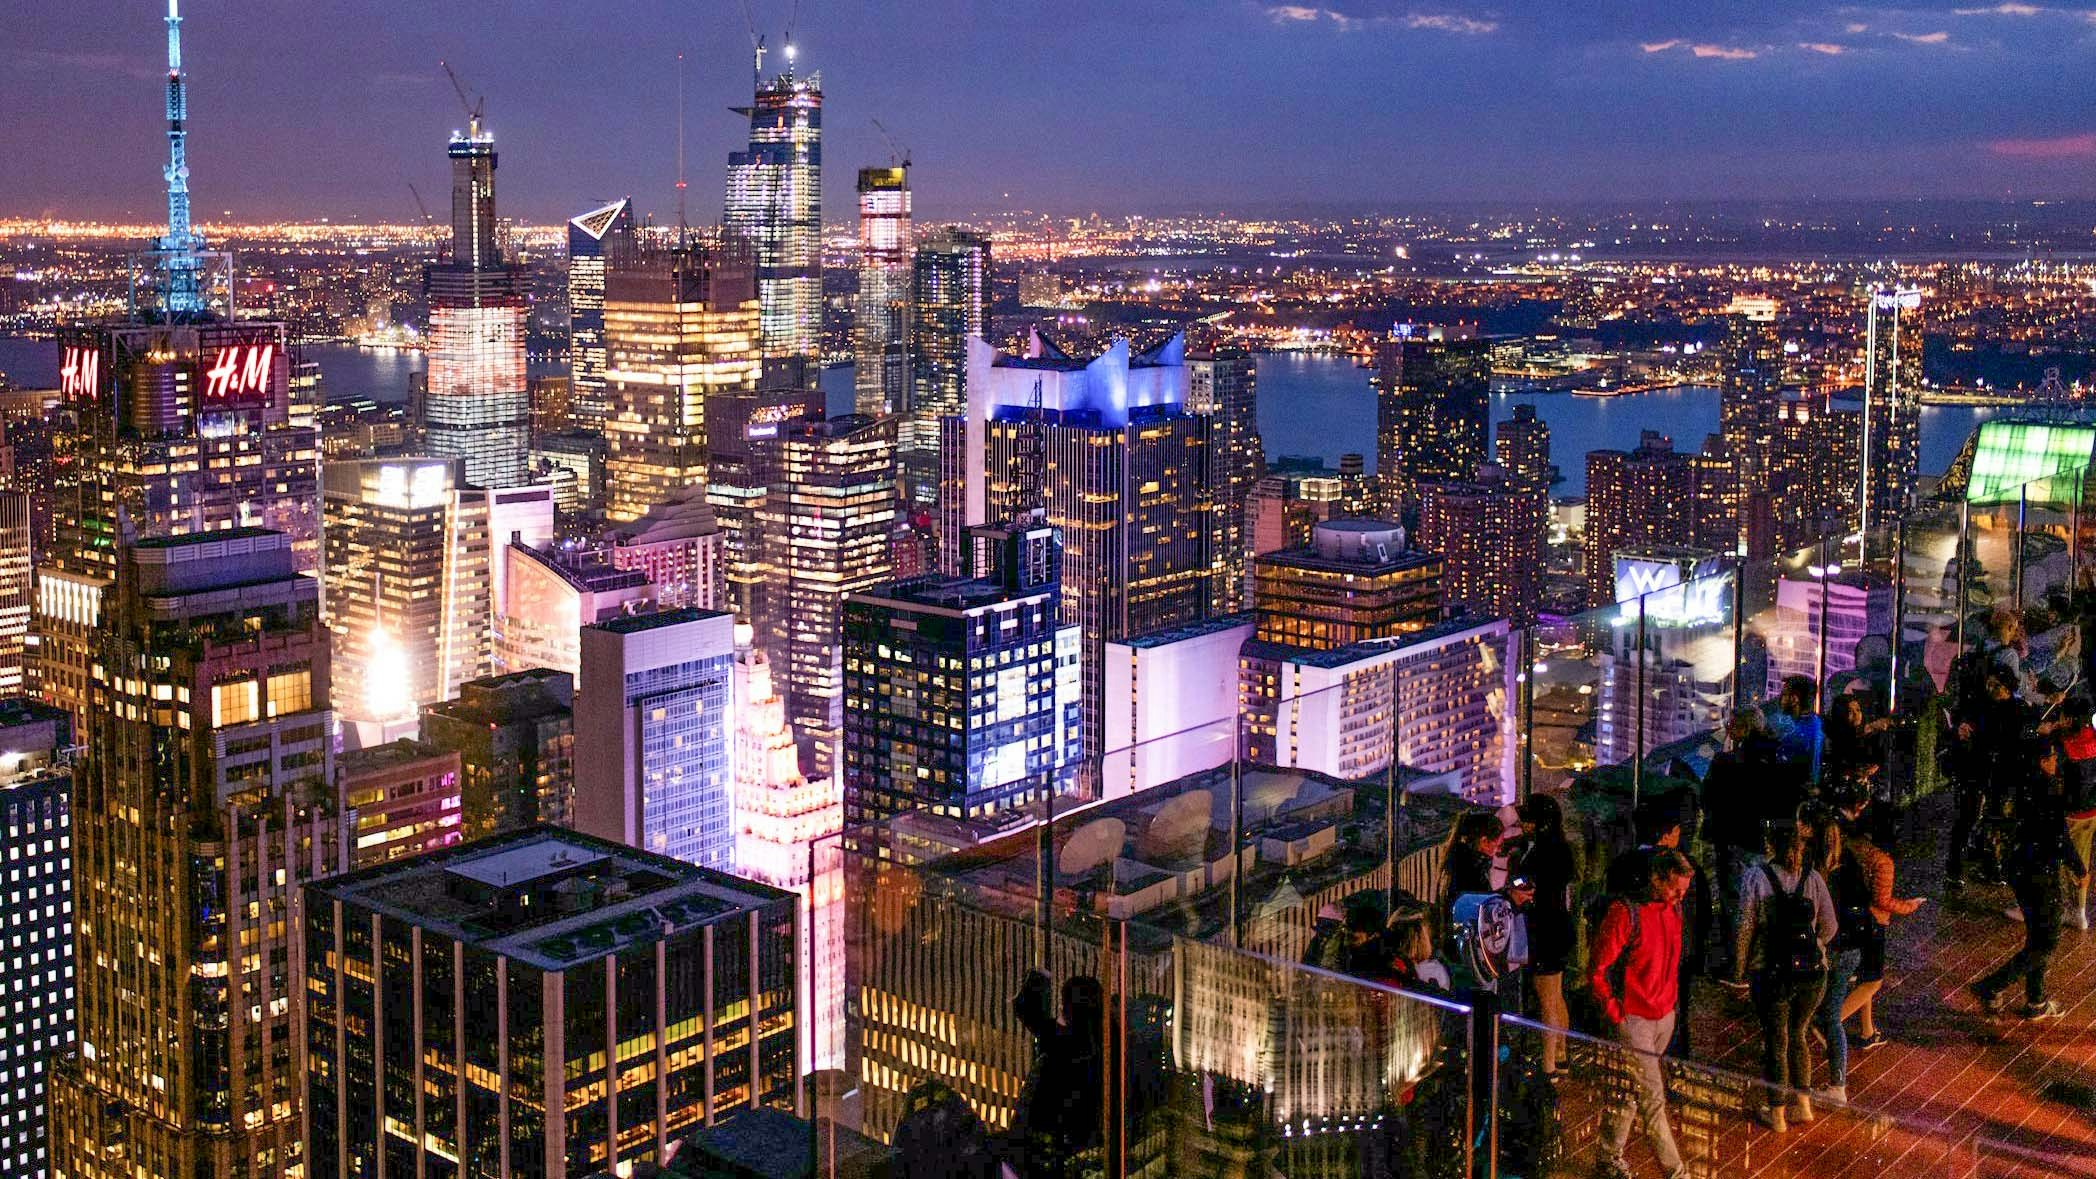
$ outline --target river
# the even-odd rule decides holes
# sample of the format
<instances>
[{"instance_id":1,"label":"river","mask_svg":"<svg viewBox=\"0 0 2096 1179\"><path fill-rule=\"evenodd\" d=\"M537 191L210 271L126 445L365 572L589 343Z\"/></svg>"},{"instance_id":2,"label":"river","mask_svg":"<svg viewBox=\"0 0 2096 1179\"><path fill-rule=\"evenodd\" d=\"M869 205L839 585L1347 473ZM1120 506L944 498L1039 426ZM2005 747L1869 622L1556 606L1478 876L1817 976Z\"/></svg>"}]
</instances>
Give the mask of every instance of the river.
<instances>
[{"instance_id":1,"label":"river","mask_svg":"<svg viewBox=\"0 0 2096 1179\"><path fill-rule=\"evenodd\" d=\"M1304 352L1261 355L1258 367L1258 422L1269 457L1296 455L1320 458L1335 465L1342 452L1360 452L1374 467L1375 407L1369 372L1344 357ZM1669 433L1681 449L1693 449L1718 428L1718 391L1713 387L1693 386L1599 399L1558 393L1493 396L1494 423L1510 416L1515 405L1531 404L1551 428L1553 457L1566 478L1555 490L1558 495L1584 494L1584 454L1590 450L1634 447L1643 428ZM378 351L343 345L317 345L304 351L319 362L330 398L365 396L382 401L405 400L411 375L422 369L423 355L410 351ZM1954 458L1975 425L2003 411L1985 407L1927 407L1922 410L1921 465L1924 473L1941 473ZM57 347L50 341L0 336L0 370L20 385L49 387L57 385ZM827 369L821 381L831 413L850 412L853 376L849 365ZM561 364L532 364L533 375L563 372Z\"/></svg>"}]
</instances>

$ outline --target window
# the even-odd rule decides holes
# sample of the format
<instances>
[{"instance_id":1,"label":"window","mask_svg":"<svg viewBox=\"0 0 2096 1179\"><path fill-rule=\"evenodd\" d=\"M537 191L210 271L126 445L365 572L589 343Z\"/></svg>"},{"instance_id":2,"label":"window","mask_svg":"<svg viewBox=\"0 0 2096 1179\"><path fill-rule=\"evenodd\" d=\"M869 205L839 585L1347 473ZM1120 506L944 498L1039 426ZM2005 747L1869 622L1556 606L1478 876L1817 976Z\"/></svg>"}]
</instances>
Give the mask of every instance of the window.
<instances>
[{"instance_id":1,"label":"window","mask_svg":"<svg viewBox=\"0 0 2096 1179\"><path fill-rule=\"evenodd\" d=\"M271 674L268 680L268 716L277 717L309 710L312 706L310 669L302 667Z\"/></svg>"},{"instance_id":2,"label":"window","mask_svg":"<svg viewBox=\"0 0 2096 1179\"><path fill-rule=\"evenodd\" d=\"M259 696L257 683L251 679L213 685L213 727L246 723L257 719L259 715Z\"/></svg>"}]
</instances>

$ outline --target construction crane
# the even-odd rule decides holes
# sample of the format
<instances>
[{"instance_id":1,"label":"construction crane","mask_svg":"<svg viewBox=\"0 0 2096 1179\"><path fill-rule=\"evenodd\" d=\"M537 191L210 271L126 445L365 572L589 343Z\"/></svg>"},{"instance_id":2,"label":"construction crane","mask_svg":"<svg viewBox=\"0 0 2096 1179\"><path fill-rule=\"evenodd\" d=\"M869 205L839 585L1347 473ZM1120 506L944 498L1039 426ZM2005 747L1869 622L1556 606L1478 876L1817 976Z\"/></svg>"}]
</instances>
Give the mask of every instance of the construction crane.
<instances>
[{"instance_id":1,"label":"construction crane","mask_svg":"<svg viewBox=\"0 0 2096 1179\"><path fill-rule=\"evenodd\" d=\"M462 108L468 119L468 136L477 138L479 134L479 125L483 115L485 103L485 95L469 95L468 89L458 74L444 61L440 60L440 65L449 79L461 103Z\"/></svg>"},{"instance_id":2,"label":"construction crane","mask_svg":"<svg viewBox=\"0 0 2096 1179\"><path fill-rule=\"evenodd\" d=\"M906 170L911 166L912 162L910 153L906 146L899 146L889 131L876 117L870 120L872 124L881 134L891 153L891 163L899 163L900 167Z\"/></svg>"},{"instance_id":3,"label":"construction crane","mask_svg":"<svg viewBox=\"0 0 2096 1179\"><path fill-rule=\"evenodd\" d=\"M415 185L410 180L407 184L421 217L424 227L429 233L431 244L441 251L443 244L441 230Z\"/></svg>"}]
</instances>

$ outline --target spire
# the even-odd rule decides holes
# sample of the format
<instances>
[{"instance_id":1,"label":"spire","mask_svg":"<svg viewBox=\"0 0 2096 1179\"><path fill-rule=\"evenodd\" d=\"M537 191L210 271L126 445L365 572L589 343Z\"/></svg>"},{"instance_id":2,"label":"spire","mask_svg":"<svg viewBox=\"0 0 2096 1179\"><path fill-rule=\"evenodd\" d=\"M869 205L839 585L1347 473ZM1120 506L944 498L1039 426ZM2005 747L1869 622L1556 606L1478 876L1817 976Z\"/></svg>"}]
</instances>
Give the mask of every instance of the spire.
<instances>
[{"instance_id":1,"label":"spire","mask_svg":"<svg viewBox=\"0 0 2096 1179\"><path fill-rule=\"evenodd\" d=\"M168 67L167 102L169 162L163 172L168 186L169 231L158 247L167 273L167 311L170 317L202 314L206 309L201 280L200 238L192 228L188 187L189 170L186 163L186 83L181 61L179 0L168 0Z\"/></svg>"}]
</instances>

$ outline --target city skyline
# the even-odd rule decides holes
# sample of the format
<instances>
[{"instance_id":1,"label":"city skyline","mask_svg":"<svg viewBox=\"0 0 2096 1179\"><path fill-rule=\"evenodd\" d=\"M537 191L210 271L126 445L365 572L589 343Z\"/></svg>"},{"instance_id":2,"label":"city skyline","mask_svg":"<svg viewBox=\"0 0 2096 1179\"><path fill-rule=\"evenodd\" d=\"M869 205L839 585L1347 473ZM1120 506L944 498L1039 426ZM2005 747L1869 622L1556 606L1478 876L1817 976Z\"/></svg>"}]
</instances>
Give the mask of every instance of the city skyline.
<instances>
[{"instance_id":1,"label":"city skyline","mask_svg":"<svg viewBox=\"0 0 2096 1179\"><path fill-rule=\"evenodd\" d=\"M926 217L1034 209L1069 215L1317 202L1367 205L1471 198L1568 200L1946 196L2096 197L2096 131L2080 116L2073 76L2096 48L2096 23L2083 10L2025 3L1771 4L1745 15L1694 14L1631 0L1570 14L1537 5L1235 2L1066 5L1056 16L945 1L905 7L753 6L750 24L768 36L767 74L781 67L789 38L830 95L828 210L850 209L853 172L894 155L875 118L913 160ZM196 220L308 218L412 221L410 185L442 191L426 144L466 120L436 61L446 58L487 101L487 121L505 153L505 207L523 220L555 224L590 204L627 195L664 218L675 205L678 50L684 51L688 181L716 192L750 83L750 27L735 8L681 20L669 6L637 1L572 13L536 0L476 29L450 13L396 13L376 24L345 2L303 6L296 26L205 3L184 12L188 40L215 65L190 91ZM158 29L120 14L10 4L15 44L0 96L25 113L0 191L5 214L153 222L163 190L140 161L162 153L152 99L162 75ZM1115 86L1070 87L1066 64L1079 56L1123 80ZM897 68L936 55L940 69Z\"/></svg>"}]
</instances>

